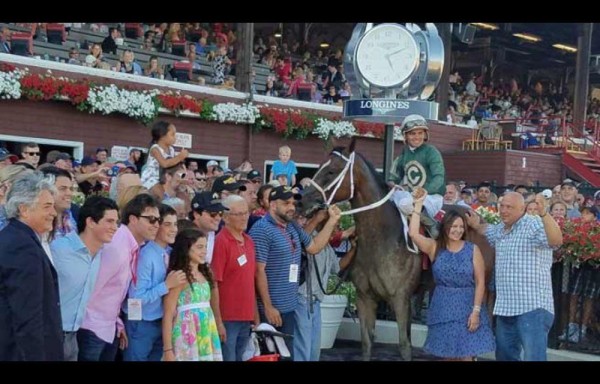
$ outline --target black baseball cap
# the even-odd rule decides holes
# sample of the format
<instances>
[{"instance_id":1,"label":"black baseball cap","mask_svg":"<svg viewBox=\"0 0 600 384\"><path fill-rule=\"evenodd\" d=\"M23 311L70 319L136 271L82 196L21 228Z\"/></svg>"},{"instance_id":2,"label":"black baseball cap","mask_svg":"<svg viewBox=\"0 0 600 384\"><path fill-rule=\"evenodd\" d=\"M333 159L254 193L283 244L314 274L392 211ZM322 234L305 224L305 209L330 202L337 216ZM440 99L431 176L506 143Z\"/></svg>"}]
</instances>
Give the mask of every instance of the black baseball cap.
<instances>
[{"instance_id":1,"label":"black baseball cap","mask_svg":"<svg viewBox=\"0 0 600 384\"><path fill-rule=\"evenodd\" d=\"M262 179L260 172L256 170L251 170L247 175L247 179L253 181L251 180L258 179Z\"/></svg>"},{"instance_id":2,"label":"black baseball cap","mask_svg":"<svg viewBox=\"0 0 600 384\"><path fill-rule=\"evenodd\" d=\"M272 189L269 195L269 201L274 201L279 199L283 200L287 200L293 198L296 200L300 200L302 197L302 195L293 191L291 187L287 186L280 186Z\"/></svg>"},{"instance_id":3,"label":"black baseball cap","mask_svg":"<svg viewBox=\"0 0 600 384\"><path fill-rule=\"evenodd\" d=\"M227 210L229 209L225 207L221 204L220 195L216 192L210 192L206 191L204 192L196 193L191 203L192 209L196 211L218 212Z\"/></svg>"},{"instance_id":4,"label":"black baseball cap","mask_svg":"<svg viewBox=\"0 0 600 384\"><path fill-rule=\"evenodd\" d=\"M80 163L81 166L88 166L93 164L97 164L96 160L90 156L87 156L83 158Z\"/></svg>"},{"instance_id":5,"label":"black baseball cap","mask_svg":"<svg viewBox=\"0 0 600 384\"><path fill-rule=\"evenodd\" d=\"M59 160L72 160L71 155L65 152L60 152L56 157L56 158L55 162Z\"/></svg>"},{"instance_id":6,"label":"black baseball cap","mask_svg":"<svg viewBox=\"0 0 600 384\"><path fill-rule=\"evenodd\" d=\"M234 191L239 189L241 191L246 191L246 186L237 181L233 176L229 175L225 175L219 177L215 180L212 188L212 192L220 193L224 190L229 191Z\"/></svg>"}]
</instances>

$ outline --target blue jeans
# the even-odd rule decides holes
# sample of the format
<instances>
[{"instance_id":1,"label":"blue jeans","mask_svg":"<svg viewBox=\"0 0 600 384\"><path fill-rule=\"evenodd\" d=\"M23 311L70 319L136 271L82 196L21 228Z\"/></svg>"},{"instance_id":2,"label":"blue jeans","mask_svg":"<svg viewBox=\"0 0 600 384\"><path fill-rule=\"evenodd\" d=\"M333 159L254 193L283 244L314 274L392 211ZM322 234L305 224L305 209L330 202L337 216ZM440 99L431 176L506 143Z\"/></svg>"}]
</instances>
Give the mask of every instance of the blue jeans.
<instances>
[{"instance_id":1,"label":"blue jeans","mask_svg":"<svg viewBox=\"0 0 600 384\"><path fill-rule=\"evenodd\" d=\"M294 361L319 361L320 355L321 329L321 317L320 302L317 300L313 301L312 314L310 311L308 299L300 294L298 297L298 305L295 311L294 346Z\"/></svg>"},{"instance_id":2,"label":"blue jeans","mask_svg":"<svg viewBox=\"0 0 600 384\"><path fill-rule=\"evenodd\" d=\"M522 349L524 353L523 361L547 361L547 349L548 333L553 323L554 315L544 309L538 308L538 309L516 316L496 316L496 360L501 361L521 361L521 353Z\"/></svg>"},{"instance_id":3,"label":"blue jeans","mask_svg":"<svg viewBox=\"0 0 600 384\"><path fill-rule=\"evenodd\" d=\"M162 328L162 319L151 321L137 321L125 320L125 327L128 339L128 345L123 354L123 361L160 361L163 353Z\"/></svg>"},{"instance_id":4,"label":"blue jeans","mask_svg":"<svg viewBox=\"0 0 600 384\"><path fill-rule=\"evenodd\" d=\"M116 336L116 329L115 332L115 337L112 344L108 343L96 336L94 332L81 328L77 332L77 339L79 350L78 357L78 361L114 361L117 353L119 340Z\"/></svg>"},{"instance_id":5,"label":"blue jeans","mask_svg":"<svg viewBox=\"0 0 600 384\"><path fill-rule=\"evenodd\" d=\"M225 361L242 361L242 356L250 340L250 334L252 322L250 321L223 321L226 331L226 342L221 344L223 359Z\"/></svg>"}]
</instances>

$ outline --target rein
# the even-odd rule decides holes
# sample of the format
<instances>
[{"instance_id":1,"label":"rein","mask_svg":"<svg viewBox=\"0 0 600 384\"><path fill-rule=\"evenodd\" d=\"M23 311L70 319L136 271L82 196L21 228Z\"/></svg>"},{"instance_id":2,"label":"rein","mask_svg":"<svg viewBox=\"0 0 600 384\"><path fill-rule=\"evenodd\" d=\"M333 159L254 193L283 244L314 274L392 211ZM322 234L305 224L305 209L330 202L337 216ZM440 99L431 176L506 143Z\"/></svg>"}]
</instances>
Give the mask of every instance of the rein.
<instances>
[{"instance_id":1,"label":"rein","mask_svg":"<svg viewBox=\"0 0 600 384\"><path fill-rule=\"evenodd\" d=\"M352 152L348 158L336 150L331 153L337 156L344 160L346 163L343 169L329 185L325 187L318 185L314 180L321 171L331 163L331 160L329 160L321 166L321 167L310 180L310 182L321 194L327 205L330 205L336 193L342 184L349 170L350 172L350 197L346 201L351 200L354 196L354 190L355 190L353 170L355 159L355 152ZM374 209L382 205L391 197L395 189L391 189L386 196L375 202L365 206L342 212L341 215L348 215ZM328 199L326 193L326 192L334 188Z\"/></svg>"}]
</instances>

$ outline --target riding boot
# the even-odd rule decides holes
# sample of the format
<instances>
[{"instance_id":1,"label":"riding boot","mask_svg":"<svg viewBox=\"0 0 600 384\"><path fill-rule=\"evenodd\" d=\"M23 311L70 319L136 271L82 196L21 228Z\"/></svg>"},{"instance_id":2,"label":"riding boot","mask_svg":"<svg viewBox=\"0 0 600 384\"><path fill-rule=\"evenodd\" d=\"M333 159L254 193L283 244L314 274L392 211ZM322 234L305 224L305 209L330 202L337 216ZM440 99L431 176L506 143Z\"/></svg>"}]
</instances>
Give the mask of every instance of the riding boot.
<instances>
[{"instance_id":1,"label":"riding boot","mask_svg":"<svg viewBox=\"0 0 600 384\"><path fill-rule=\"evenodd\" d=\"M439 235L439 223L435 220L429 216L425 210L422 210L420 216L420 222L424 227L425 229L429 234L432 239L437 239Z\"/></svg>"}]
</instances>

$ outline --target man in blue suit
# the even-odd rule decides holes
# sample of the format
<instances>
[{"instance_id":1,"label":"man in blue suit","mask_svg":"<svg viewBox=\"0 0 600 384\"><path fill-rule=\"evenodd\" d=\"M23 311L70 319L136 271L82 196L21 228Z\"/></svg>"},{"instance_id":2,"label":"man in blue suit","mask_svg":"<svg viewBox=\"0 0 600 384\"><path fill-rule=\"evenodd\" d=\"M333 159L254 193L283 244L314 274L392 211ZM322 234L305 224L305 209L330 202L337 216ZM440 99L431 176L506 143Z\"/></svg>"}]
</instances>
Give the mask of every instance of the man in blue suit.
<instances>
[{"instance_id":1,"label":"man in blue suit","mask_svg":"<svg viewBox=\"0 0 600 384\"><path fill-rule=\"evenodd\" d=\"M52 229L53 221L57 214L54 207L54 197L56 190L51 180L45 179L42 173L36 172L16 179L8 193L6 207L7 215L10 220L6 228L0 232L0 361L64 361L62 326L57 273L49 256L43 248L40 240L43 235Z\"/></svg>"}]
</instances>

